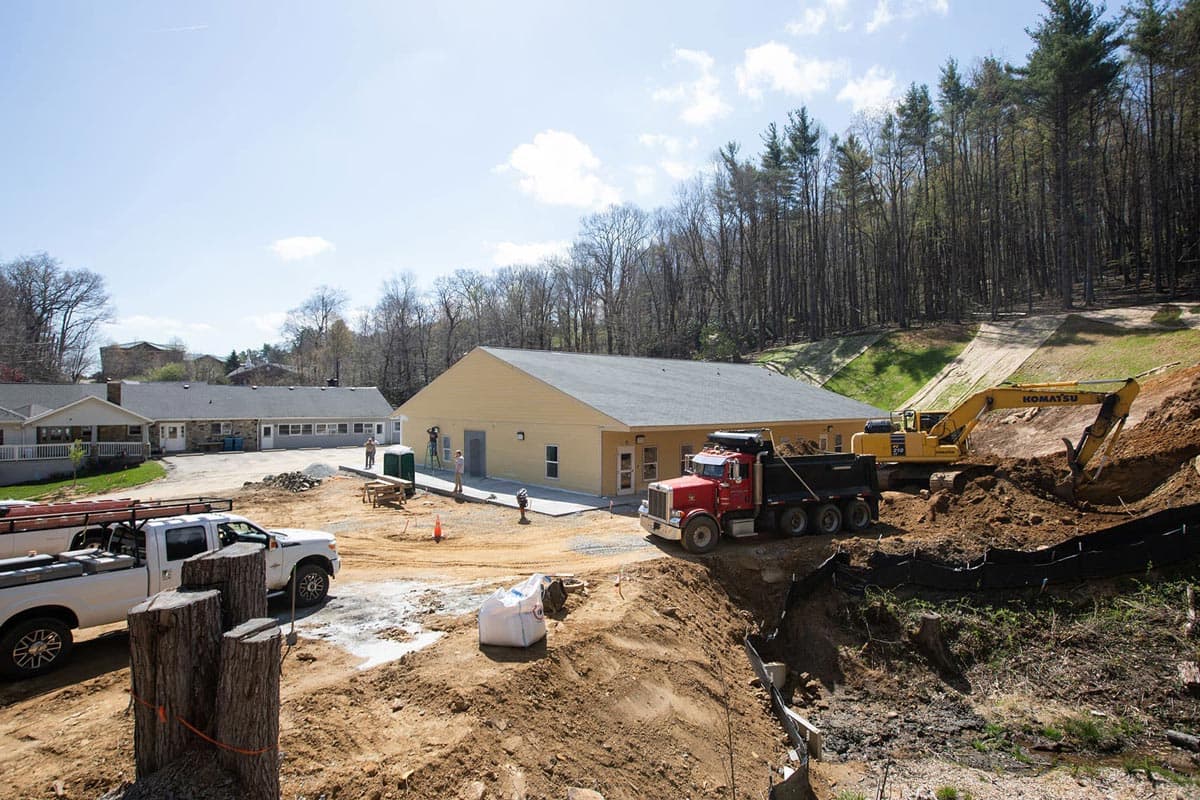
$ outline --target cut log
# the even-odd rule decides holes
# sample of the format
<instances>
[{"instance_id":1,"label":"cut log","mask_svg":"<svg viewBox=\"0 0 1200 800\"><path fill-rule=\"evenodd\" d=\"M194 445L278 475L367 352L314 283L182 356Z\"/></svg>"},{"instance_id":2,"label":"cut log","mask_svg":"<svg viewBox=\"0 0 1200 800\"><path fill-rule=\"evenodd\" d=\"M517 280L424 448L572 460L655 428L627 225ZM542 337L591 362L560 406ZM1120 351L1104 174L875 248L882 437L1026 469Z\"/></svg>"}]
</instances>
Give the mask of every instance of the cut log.
<instances>
[{"instance_id":1,"label":"cut log","mask_svg":"<svg viewBox=\"0 0 1200 800\"><path fill-rule=\"evenodd\" d=\"M918 648L938 669L948 672L954 672L955 668L944 643L941 631L941 616L933 612L926 612L922 614L918 630L910 635Z\"/></svg>"},{"instance_id":2,"label":"cut log","mask_svg":"<svg viewBox=\"0 0 1200 800\"><path fill-rule=\"evenodd\" d=\"M1194 751L1200 751L1200 737L1173 730L1166 730L1166 736L1171 743L1177 746Z\"/></svg>"},{"instance_id":3,"label":"cut log","mask_svg":"<svg viewBox=\"0 0 1200 800\"><path fill-rule=\"evenodd\" d=\"M181 576L181 589L219 589L222 614L222 630L231 630L247 620L267 617L265 549L259 543L239 542L221 549L196 555L183 561Z\"/></svg>"},{"instance_id":4,"label":"cut log","mask_svg":"<svg viewBox=\"0 0 1200 800\"><path fill-rule=\"evenodd\" d=\"M127 615L131 653L131 690L135 700L135 761L137 778L142 779L161 769L186 750L206 745L177 720L182 719L202 731L210 730L212 722L212 702L217 682L216 668L220 643L220 594L214 590L191 592L168 591L157 594L134 607Z\"/></svg>"},{"instance_id":5,"label":"cut log","mask_svg":"<svg viewBox=\"0 0 1200 800\"><path fill-rule=\"evenodd\" d=\"M277 747L279 730L281 633L274 619L252 619L225 633L221 640L220 672L216 700L216 739L224 745L220 750L220 762L239 777L243 790L242 797L254 800L276 800L280 797L278 752Z\"/></svg>"}]
</instances>

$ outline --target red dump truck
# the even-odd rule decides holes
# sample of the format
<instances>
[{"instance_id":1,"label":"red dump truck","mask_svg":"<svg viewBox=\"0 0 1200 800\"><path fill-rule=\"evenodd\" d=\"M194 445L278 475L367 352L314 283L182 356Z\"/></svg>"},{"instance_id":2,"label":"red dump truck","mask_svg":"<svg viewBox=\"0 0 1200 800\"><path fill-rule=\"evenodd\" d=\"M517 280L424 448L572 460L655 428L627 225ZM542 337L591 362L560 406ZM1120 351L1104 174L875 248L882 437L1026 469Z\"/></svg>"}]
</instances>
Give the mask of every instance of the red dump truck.
<instances>
[{"instance_id":1,"label":"red dump truck","mask_svg":"<svg viewBox=\"0 0 1200 800\"><path fill-rule=\"evenodd\" d=\"M721 534L741 538L772 530L794 537L810 532L832 534L843 529L860 532L878 520L879 488L874 456L831 453L788 457L778 455L765 431L714 431L702 451L692 457L690 472L678 478L651 483L639 511L642 526L650 533L665 539L681 540L684 548L693 553L708 553L717 546Z\"/></svg>"}]
</instances>

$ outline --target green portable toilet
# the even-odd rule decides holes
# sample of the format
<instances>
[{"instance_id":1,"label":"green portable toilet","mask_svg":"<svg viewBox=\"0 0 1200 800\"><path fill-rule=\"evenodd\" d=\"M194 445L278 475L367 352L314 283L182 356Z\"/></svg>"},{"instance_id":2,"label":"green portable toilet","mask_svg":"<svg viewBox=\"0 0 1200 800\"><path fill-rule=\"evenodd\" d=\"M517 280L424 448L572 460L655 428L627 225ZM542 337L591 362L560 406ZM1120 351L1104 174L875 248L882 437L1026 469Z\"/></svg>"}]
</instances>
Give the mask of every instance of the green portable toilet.
<instances>
[{"instance_id":1,"label":"green portable toilet","mask_svg":"<svg viewBox=\"0 0 1200 800\"><path fill-rule=\"evenodd\" d=\"M383 475L397 478L409 482L408 496L412 495L415 484L415 456L412 447L397 445L384 449Z\"/></svg>"}]
</instances>

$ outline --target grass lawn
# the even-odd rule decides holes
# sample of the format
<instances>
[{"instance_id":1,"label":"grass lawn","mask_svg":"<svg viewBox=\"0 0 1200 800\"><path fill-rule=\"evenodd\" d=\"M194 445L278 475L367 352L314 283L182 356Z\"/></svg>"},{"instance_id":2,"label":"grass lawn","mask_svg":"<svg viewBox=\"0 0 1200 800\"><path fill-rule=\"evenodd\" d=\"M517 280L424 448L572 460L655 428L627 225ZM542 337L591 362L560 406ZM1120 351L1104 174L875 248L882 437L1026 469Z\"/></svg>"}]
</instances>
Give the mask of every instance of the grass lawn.
<instances>
[{"instance_id":1,"label":"grass lawn","mask_svg":"<svg viewBox=\"0 0 1200 800\"><path fill-rule=\"evenodd\" d=\"M1174 362L1189 366L1200 361L1200 331L1192 329L1166 330L1132 330L1071 315L1063 324L1009 379L1016 382L1031 382L1112 379L1122 379L1136 375L1152 368Z\"/></svg>"},{"instance_id":2,"label":"grass lawn","mask_svg":"<svg viewBox=\"0 0 1200 800\"><path fill-rule=\"evenodd\" d=\"M884 410L892 410L918 390L959 354L974 337L977 329L976 325L948 325L919 330L895 331L885 336L844 367L824 384L824 388L873 405Z\"/></svg>"},{"instance_id":3,"label":"grass lawn","mask_svg":"<svg viewBox=\"0 0 1200 800\"><path fill-rule=\"evenodd\" d=\"M158 461L147 461L135 467L115 472L81 477L74 482L70 479L0 487L0 497L7 499L34 500L49 500L65 498L73 498L95 494L101 494L141 485L162 477L166 474L165 468Z\"/></svg>"}]
</instances>

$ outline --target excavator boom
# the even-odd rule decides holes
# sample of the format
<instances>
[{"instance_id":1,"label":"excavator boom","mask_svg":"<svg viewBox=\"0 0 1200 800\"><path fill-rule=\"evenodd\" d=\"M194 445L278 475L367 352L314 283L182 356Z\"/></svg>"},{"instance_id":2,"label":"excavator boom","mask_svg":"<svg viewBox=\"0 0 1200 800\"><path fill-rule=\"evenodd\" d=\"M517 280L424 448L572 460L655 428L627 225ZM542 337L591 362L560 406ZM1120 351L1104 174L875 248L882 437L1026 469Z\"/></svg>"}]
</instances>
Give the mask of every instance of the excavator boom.
<instances>
[{"instance_id":1,"label":"excavator boom","mask_svg":"<svg viewBox=\"0 0 1200 800\"><path fill-rule=\"evenodd\" d=\"M1103 447L1106 454L1111 451L1140 388L1136 379L1125 380L1002 385L982 390L970 396L949 412L902 412L896 415L901 421L899 428L888 433L858 433L852 438L851 449L856 454L874 454L881 463L939 465L953 464L965 456L970 435L984 414L994 410L1027 408L1099 406L1096 420L1085 429L1077 445L1065 438L1068 462L1075 483L1083 479L1083 470ZM1098 385L1120 383L1120 388L1114 391L1099 389Z\"/></svg>"}]
</instances>

